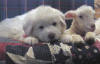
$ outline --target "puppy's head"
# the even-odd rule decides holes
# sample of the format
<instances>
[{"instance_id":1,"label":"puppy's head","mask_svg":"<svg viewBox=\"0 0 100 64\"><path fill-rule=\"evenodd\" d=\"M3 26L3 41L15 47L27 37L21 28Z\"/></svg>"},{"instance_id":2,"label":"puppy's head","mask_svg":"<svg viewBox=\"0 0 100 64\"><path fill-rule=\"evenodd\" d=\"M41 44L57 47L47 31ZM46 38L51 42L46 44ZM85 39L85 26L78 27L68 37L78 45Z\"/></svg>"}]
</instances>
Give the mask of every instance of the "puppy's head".
<instances>
[{"instance_id":1,"label":"puppy's head","mask_svg":"<svg viewBox=\"0 0 100 64\"><path fill-rule=\"evenodd\" d=\"M62 34L66 28L65 17L64 19L64 14L62 13L58 10L48 6L41 6L39 7L34 10L33 9L33 14L31 10L31 14L28 13L26 17L26 21L27 21L24 26L24 28L23 26L26 35L30 36L35 37L41 41L44 42L49 42L57 40L59 40Z\"/></svg>"}]
</instances>

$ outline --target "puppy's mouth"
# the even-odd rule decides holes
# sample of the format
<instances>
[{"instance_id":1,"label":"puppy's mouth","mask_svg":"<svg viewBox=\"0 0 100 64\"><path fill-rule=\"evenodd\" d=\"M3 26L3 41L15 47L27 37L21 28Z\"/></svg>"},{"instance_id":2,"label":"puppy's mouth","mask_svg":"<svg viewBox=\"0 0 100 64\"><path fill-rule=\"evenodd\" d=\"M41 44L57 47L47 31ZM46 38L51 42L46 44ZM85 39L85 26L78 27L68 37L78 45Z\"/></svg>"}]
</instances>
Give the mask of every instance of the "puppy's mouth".
<instances>
[{"instance_id":1,"label":"puppy's mouth","mask_svg":"<svg viewBox=\"0 0 100 64\"><path fill-rule=\"evenodd\" d=\"M89 31L93 32L95 29L96 28L93 28Z\"/></svg>"},{"instance_id":2,"label":"puppy's mouth","mask_svg":"<svg viewBox=\"0 0 100 64\"><path fill-rule=\"evenodd\" d=\"M89 29L89 31L93 32L95 29L96 28L93 28Z\"/></svg>"},{"instance_id":3,"label":"puppy's mouth","mask_svg":"<svg viewBox=\"0 0 100 64\"><path fill-rule=\"evenodd\" d=\"M42 43L46 43L55 44L60 42L60 40L58 39L51 39L47 41L44 41L39 39L39 42Z\"/></svg>"},{"instance_id":4,"label":"puppy's mouth","mask_svg":"<svg viewBox=\"0 0 100 64\"><path fill-rule=\"evenodd\" d=\"M51 41L50 39L50 44L54 44L59 42L59 40L57 39L52 39Z\"/></svg>"},{"instance_id":5,"label":"puppy's mouth","mask_svg":"<svg viewBox=\"0 0 100 64\"><path fill-rule=\"evenodd\" d=\"M56 39L54 39L47 41L43 41L39 40L39 42L43 43L44 42L52 44L58 43L60 40Z\"/></svg>"}]
</instances>

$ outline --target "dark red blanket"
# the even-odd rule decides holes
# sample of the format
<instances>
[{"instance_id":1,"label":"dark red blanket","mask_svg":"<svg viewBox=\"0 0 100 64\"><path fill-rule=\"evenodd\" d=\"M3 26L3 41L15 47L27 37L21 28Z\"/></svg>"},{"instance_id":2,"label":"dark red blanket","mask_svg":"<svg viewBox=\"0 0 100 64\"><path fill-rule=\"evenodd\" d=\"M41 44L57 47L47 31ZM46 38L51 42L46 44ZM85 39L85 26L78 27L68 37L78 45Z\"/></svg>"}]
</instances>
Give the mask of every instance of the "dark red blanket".
<instances>
[{"instance_id":1,"label":"dark red blanket","mask_svg":"<svg viewBox=\"0 0 100 64\"><path fill-rule=\"evenodd\" d=\"M16 45L29 46L25 44L24 44L20 41L7 38L1 38L0 36L0 60L4 60L5 58L6 46L11 45L16 46Z\"/></svg>"},{"instance_id":2,"label":"dark red blanket","mask_svg":"<svg viewBox=\"0 0 100 64\"><path fill-rule=\"evenodd\" d=\"M92 61L92 59L94 59L95 57L99 57L100 60L100 53L99 56L94 56L98 54L94 54L94 53L92 53L92 50L97 48L97 50L99 50L100 51L100 42L99 41L96 41L92 47L90 46L90 48L88 52L86 49L84 49L84 47L82 49L83 50L81 54L79 49L74 46L72 46L74 48L71 50L73 55L73 59L76 58L76 60L74 60L77 63L76 61L82 61L83 62L83 59L81 60L79 59L80 57L78 59L79 54L83 56L85 60L84 60L85 61L89 60ZM9 38L0 38L0 61L5 60L6 46L8 46L8 45L17 46L18 45L18 46L26 46L27 47L28 46L29 47L29 45L26 44L24 44L21 41L10 39ZM91 55L94 57L91 57ZM89 64L88 62L87 64ZM77 54L75 55L75 54ZM85 56L87 56L85 57ZM86 58L86 57L88 57ZM93 58L91 59L91 58ZM81 62L80 63L81 64ZM79 51L78 50L79 50ZM76 57L77 56L77 57ZM78 60L79 59L79 60ZM94 60L93 60L94 61ZM99 61L99 60L98 60Z\"/></svg>"}]
</instances>

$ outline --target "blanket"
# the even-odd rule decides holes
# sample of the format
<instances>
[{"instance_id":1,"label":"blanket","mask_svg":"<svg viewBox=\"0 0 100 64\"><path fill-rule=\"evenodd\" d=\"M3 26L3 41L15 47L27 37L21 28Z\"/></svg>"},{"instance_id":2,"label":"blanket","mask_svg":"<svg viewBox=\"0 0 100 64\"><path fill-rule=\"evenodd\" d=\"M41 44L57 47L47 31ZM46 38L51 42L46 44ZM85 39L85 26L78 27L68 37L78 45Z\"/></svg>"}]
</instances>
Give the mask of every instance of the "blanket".
<instances>
[{"instance_id":1,"label":"blanket","mask_svg":"<svg viewBox=\"0 0 100 64\"><path fill-rule=\"evenodd\" d=\"M58 43L51 45L53 44L43 44L45 43L33 45L24 44L20 41L7 38L0 38L0 62L3 64L3 63L6 64L67 64L65 63L70 64L100 64L100 42L98 41L94 41L96 42L92 45L86 44L81 45L83 46L79 46L76 44L73 45L72 43L71 45L60 43L62 42L56 42Z\"/></svg>"}]
</instances>

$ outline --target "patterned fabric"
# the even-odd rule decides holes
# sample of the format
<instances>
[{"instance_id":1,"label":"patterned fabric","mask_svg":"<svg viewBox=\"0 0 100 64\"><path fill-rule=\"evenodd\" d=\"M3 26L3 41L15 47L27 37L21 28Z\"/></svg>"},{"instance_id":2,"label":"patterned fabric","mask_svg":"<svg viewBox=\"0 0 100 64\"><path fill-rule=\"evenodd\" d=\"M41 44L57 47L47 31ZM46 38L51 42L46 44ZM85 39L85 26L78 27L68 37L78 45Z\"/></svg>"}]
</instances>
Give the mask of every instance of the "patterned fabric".
<instances>
[{"instance_id":1,"label":"patterned fabric","mask_svg":"<svg viewBox=\"0 0 100 64\"><path fill-rule=\"evenodd\" d=\"M6 46L11 45L15 46L16 45L21 45L26 46L24 43L23 45L21 41L20 41L7 38L4 38L0 37L0 60L4 60L5 58ZM27 46L28 46L28 45L27 44Z\"/></svg>"},{"instance_id":2,"label":"patterned fabric","mask_svg":"<svg viewBox=\"0 0 100 64\"><path fill-rule=\"evenodd\" d=\"M100 64L100 46L99 47L96 45L94 44L96 44L100 45L100 43L100 42L96 41L95 43L91 45L87 44L80 44L82 45L77 44L73 44L70 46L72 46L71 50L73 58L72 56L73 59L73 62L76 64Z\"/></svg>"},{"instance_id":3,"label":"patterned fabric","mask_svg":"<svg viewBox=\"0 0 100 64\"><path fill-rule=\"evenodd\" d=\"M51 63L51 64L55 63L56 64L62 64L62 63L64 64L65 62L66 61L67 63L68 64L72 64L70 63L72 60L70 59L74 59L73 60L73 63L78 64L100 64L100 46L97 45L100 45L100 42L98 41L96 41L93 45L85 44L81 46L79 46L76 44L73 45L69 44L72 46L71 50L69 46L61 43L60 44L58 43L54 44L56 45L51 44L53 45L49 44L39 44L31 46L26 44L22 44L22 42L20 41L14 40L7 38L0 38L0 64L5 64L5 62L7 62L6 64L15 64L15 60L16 62L20 62L20 64L34 64L35 61L35 64L41 64L39 63L44 64ZM67 62L66 60L67 59Z\"/></svg>"},{"instance_id":4,"label":"patterned fabric","mask_svg":"<svg viewBox=\"0 0 100 64\"><path fill-rule=\"evenodd\" d=\"M72 57L70 56L72 56L69 49L68 48L70 47L61 43L58 44L60 45L54 44L55 45L47 44L38 44L31 46L33 47L29 47L18 45L20 46L8 46L6 47L7 57L5 57L10 59L6 61L8 63L6 64L10 64L12 62L8 62L11 61L15 64L72 64Z\"/></svg>"}]
</instances>

